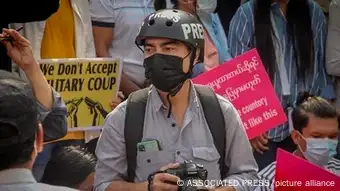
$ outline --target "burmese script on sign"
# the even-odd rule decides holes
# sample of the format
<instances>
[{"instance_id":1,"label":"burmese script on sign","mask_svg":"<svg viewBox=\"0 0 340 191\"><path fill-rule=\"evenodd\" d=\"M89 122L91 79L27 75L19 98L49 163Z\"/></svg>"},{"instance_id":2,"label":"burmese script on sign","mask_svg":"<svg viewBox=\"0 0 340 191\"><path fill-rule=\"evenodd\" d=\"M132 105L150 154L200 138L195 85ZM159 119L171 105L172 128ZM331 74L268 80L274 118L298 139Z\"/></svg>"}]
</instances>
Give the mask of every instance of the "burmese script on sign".
<instances>
[{"instance_id":1,"label":"burmese script on sign","mask_svg":"<svg viewBox=\"0 0 340 191\"><path fill-rule=\"evenodd\" d=\"M106 115L110 112L110 108L108 104L109 100L112 100L118 92L121 73L122 68L119 59L107 59L97 58L95 59L62 59L40 60L40 67L48 82L56 91L60 93L67 107L68 113L67 115L69 131L73 131L98 129L102 125Z\"/></svg>"},{"instance_id":2,"label":"burmese script on sign","mask_svg":"<svg viewBox=\"0 0 340 191\"><path fill-rule=\"evenodd\" d=\"M210 86L218 94L232 102L242 119L243 125L247 132L249 139L253 138L266 131L286 122L287 120L286 116L277 97L274 89L257 52L254 48L253 50L233 59L214 69L195 78L194 83L206 85Z\"/></svg>"}]
</instances>

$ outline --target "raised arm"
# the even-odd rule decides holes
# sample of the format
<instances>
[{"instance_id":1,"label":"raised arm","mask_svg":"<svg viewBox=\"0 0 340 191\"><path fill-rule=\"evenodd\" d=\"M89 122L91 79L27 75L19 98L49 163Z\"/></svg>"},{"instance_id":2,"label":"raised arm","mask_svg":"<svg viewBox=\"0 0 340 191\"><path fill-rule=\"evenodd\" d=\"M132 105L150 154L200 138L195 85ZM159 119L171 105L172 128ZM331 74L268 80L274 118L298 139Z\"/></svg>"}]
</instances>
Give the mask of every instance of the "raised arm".
<instances>
[{"instance_id":1,"label":"raised arm","mask_svg":"<svg viewBox=\"0 0 340 191\"><path fill-rule=\"evenodd\" d=\"M93 28L94 41L96 50L97 57L110 57L109 53L109 49L111 48L112 41L114 40L113 33L114 33L115 21L114 10L115 10L113 2L110 0L92 0L91 7L91 16ZM127 95L141 88L136 84L123 73L122 72L120 88L125 93L123 94Z\"/></svg>"},{"instance_id":2,"label":"raised arm","mask_svg":"<svg viewBox=\"0 0 340 191\"><path fill-rule=\"evenodd\" d=\"M53 89L48 83L40 69L39 64L33 55L31 47L29 41L23 37L16 31L12 29L4 29L4 33L0 36L10 36L15 43L12 43L8 41L2 41L6 47L8 55L25 73L33 89L36 98L38 103L38 114L39 120L43 123L44 127L45 137L45 141L49 141L54 140L61 138L66 135L67 131L66 115L67 113L65 105L62 100L59 94L53 90Z\"/></svg>"}]
</instances>

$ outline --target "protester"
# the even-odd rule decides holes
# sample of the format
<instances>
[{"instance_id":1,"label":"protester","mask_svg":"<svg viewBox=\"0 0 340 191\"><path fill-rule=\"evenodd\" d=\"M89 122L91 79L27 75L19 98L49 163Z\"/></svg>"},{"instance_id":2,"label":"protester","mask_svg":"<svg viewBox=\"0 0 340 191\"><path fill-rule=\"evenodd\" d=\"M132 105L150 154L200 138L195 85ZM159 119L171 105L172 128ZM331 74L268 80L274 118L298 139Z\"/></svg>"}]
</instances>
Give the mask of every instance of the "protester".
<instances>
[{"instance_id":1,"label":"protester","mask_svg":"<svg viewBox=\"0 0 340 191\"><path fill-rule=\"evenodd\" d=\"M36 99L34 96L34 91L30 85L19 78L14 77L10 72L0 71L0 108L0 154L1 158L0 167L0 191L7 191L17 190L24 191L53 191L74 190L63 187L50 186L46 184L37 183L31 172L34 161L37 155L43 148L43 130L37 116L37 104Z\"/></svg>"},{"instance_id":2,"label":"protester","mask_svg":"<svg viewBox=\"0 0 340 191\"><path fill-rule=\"evenodd\" d=\"M291 1L279 0L274 2L271 0L251 0L240 7L232 20L229 33L229 43L230 51L233 57L237 56L253 48L257 49L275 89L283 108L288 111L298 96L298 91L304 90L331 100L335 98L334 91L329 76L326 74L324 66L324 54L326 38L326 23L324 14L321 9L313 0ZM270 130L266 133L251 140L251 144L255 151L254 155L260 170L275 160L277 147L292 152L295 150L295 145L290 138L288 125L284 124Z\"/></svg>"},{"instance_id":3,"label":"protester","mask_svg":"<svg viewBox=\"0 0 340 191\"><path fill-rule=\"evenodd\" d=\"M329 17L328 34L326 50L326 64L327 72L331 75L335 77L336 85L336 93L337 97L336 106L339 110L340 108L340 67L339 69L340 63L340 19L339 21L340 15L340 0L333 0L330 5L329 12ZM338 146L338 154L335 158L340 159L340 146Z\"/></svg>"},{"instance_id":4,"label":"protester","mask_svg":"<svg viewBox=\"0 0 340 191\"><path fill-rule=\"evenodd\" d=\"M195 64L193 72L193 78L200 74L204 72L208 71L231 59L231 55L230 55L226 36L218 15L214 12L216 8L217 4L217 0L208 1L192 0L172 0L174 8L182 10L197 16L204 26L205 30L204 32L205 40L204 51L202 51L203 58L199 60L204 62L203 63ZM156 8L156 4L160 4L160 2L166 0L155 0L155 6L156 10L167 8L163 6L157 7Z\"/></svg>"},{"instance_id":5,"label":"protester","mask_svg":"<svg viewBox=\"0 0 340 191\"><path fill-rule=\"evenodd\" d=\"M134 45L134 39L138 32L142 19L152 12L154 11L151 1L140 0L136 1L116 0L117 1L105 0L92 0L91 5L91 13L94 36L96 49L97 57L106 57L123 58L123 70L120 87L126 97L132 92L145 87L145 81L143 63L143 55L139 49Z\"/></svg>"},{"instance_id":6,"label":"protester","mask_svg":"<svg viewBox=\"0 0 340 191\"><path fill-rule=\"evenodd\" d=\"M41 182L51 185L59 186L63 186L83 191L92 191L94 179L94 175L96 162L96 158L90 153L83 149L71 146L67 147L60 147L56 149L52 152L51 159L46 166L44 175Z\"/></svg>"},{"instance_id":7,"label":"protester","mask_svg":"<svg viewBox=\"0 0 340 191\"><path fill-rule=\"evenodd\" d=\"M2 11L0 11L0 28L9 28L8 23L22 22L22 23L26 22L30 22L44 20L48 18L49 16L57 11L59 7L59 0L48 0L50 1L42 0L18 1L12 0L7 1L2 1L1 4ZM0 45L0 69L3 70L12 71L11 61L9 57L7 56L5 47L2 45ZM3 9L13 8L15 7L16 14L12 13L13 14L9 14Z\"/></svg>"},{"instance_id":8,"label":"protester","mask_svg":"<svg viewBox=\"0 0 340 191\"><path fill-rule=\"evenodd\" d=\"M153 175L155 171L176 167L175 161L181 163L185 160L192 160L203 165L208 171L208 179L213 180L224 179L241 183L214 190L246 191L255 189L250 185L242 184L242 181L257 180L257 166L252 154L250 145L238 113L229 101L220 96L216 96L208 87L194 87L190 79L193 65L197 60L204 45L203 27L194 15L178 10L167 9L153 13L146 18L136 39L136 45L144 47L144 64L146 72L145 77L153 82L150 89L144 89L131 94L129 100L122 103L112 112L108 116L105 121L102 134L99 139L96 151L98 159L95 177L95 190L100 191L107 190L146 190L150 188L154 190L177 190L176 182L178 177L164 173ZM208 98L217 121L220 112L221 120L225 122L222 127L223 134L218 134L226 139L223 145L215 145L213 141L217 139L216 134L210 133L210 129L219 130L217 126L207 126L204 110L200 106L203 102L207 103ZM131 143L132 139L126 139L138 134L142 133L140 139L146 141L151 139L158 143L157 150L147 152L137 151L136 145ZM145 110L145 120L141 125L137 119L144 119L135 107L145 99L147 101L146 105L137 109ZM132 153L126 152L125 148L132 148L136 153L136 158L125 158ZM188 30L189 24L196 26L197 31L196 36ZM209 96L197 98L202 95L202 88L210 92ZM132 160L136 160L136 169L131 171L134 167L127 164ZM123 181L126 176L130 182L136 182L133 184ZM225 155L219 155L221 146ZM135 134L125 134L124 131L132 132ZM175 186L167 182L167 181L174 182ZM142 140L139 144L144 144Z\"/></svg>"},{"instance_id":9,"label":"protester","mask_svg":"<svg viewBox=\"0 0 340 191\"><path fill-rule=\"evenodd\" d=\"M340 177L340 161L332 157L336 154L336 149L338 141L339 123L337 112L334 106L333 106L326 100L320 97L314 97L306 93L301 93L301 97L298 98L297 103L297 107L293 109L291 118L294 130L292 131L291 135L293 142L297 145L297 149L293 153L293 154L318 166L324 168ZM262 191L274 191L274 185L276 162L273 162L261 171L259 173L260 178L271 183L271 185L269 186L258 187L257 190Z\"/></svg>"},{"instance_id":10,"label":"protester","mask_svg":"<svg viewBox=\"0 0 340 191\"><path fill-rule=\"evenodd\" d=\"M33 56L31 46L29 41L21 36L18 32L12 29L3 29L4 32L0 35L0 38L8 38L11 40L1 40L2 44L6 47L8 56L24 71L29 81L32 86L34 93L37 99L38 106L37 110L39 119L44 125L44 139L50 141L55 140L64 136L65 136L67 130L66 125L66 115L67 113L65 105L60 96L48 83L40 69L39 64Z\"/></svg>"},{"instance_id":11,"label":"protester","mask_svg":"<svg viewBox=\"0 0 340 191\"><path fill-rule=\"evenodd\" d=\"M65 58L91 58L95 57L95 53L92 30L90 18L88 1L80 0L60 0L60 7L56 13L44 21L24 23L24 28L21 33L32 43L32 47L35 58L40 59ZM77 131L73 132L70 132L63 138L52 143L50 142L44 145L44 151L38 155L33 171L36 178L39 181L43 174L46 165L50 157L50 154L55 147L73 145L84 145L84 141L85 135L83 131ZM21 69L17 71L24 80L26 78ZM16 23L11 25L15 28L23 24L19 23Z\"/></svg>"},{"instance_id":12,"label":"protester","mask_svg":"<svg viewBox=\"0 0 340 191\"><path fill-rule=\"evenodd\" d=\"M0 37L6 37L12 40L5 40L1 41L6 47L8 56L21 68L26 75L29 81L32 86L35 96L37 99L37 104L38 118L42 123L44 127L44 140L48 141L52 141L60 138L66 135L67 129L66 117L67 111L65 105L60 96L48 83L40 69L39 64L33 56L31 45L29 41L21 36L18 32L12 29L3 29L4 33Z\"/></svg>"},{"instance_id":13,"label":"protester","mask_svg":"<svg viewBox=\"0 0 340 191\"><path fill-rule=\"evenodd\" d=\"M40 71L39 65L33 56L29 42L21 36L14 30L4 29L4 33L0 35L1 38L9 36L13 42L2 41L5 45L9 56L25 71L32 85L6 71L0 71L0 155L1 159L0 166L0 190L4 191L19 190L24 191L67 190L71 191L74 190L63 187L56 187L43 184L37 183L33 176L31 171L37 154L42 151L43 145L43 129L41 123L49 112L46 109L44 113L39 110L46 107L41 105L46 104L50 108L56 106L63 115L58 119L62 124L66 124L65 114L66 114L65 108L55 105L55 103L62 103L59 96L55 99L53 104L53 97L47 95L53 95L53 91ZM58 129L62 129L66 125L61 125ZM55 113L55 120L60 113ZM52 123L56 124L56 122L50 121Z\"/></svg>"}]
</instances>

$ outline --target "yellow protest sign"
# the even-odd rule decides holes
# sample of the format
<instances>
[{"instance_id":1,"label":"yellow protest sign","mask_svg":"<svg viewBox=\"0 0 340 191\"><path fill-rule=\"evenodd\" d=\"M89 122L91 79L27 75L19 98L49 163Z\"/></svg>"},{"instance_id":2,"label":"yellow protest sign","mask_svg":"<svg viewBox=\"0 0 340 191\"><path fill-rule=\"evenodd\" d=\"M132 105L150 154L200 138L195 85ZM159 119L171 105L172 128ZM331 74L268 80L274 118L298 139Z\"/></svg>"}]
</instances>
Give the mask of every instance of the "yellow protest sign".
<instances>
[{"instance_id":1,"label":"yellow protest sign","mask_svg":"<svg viewBox=\"0 0 340 191\"><path fill-rule=\"evenodd\" d=\"M105 117L111 110L109 106L109 100L113 99L117 96L119 88L122 65L120 59L98 58L92 59L45 59L39 61L40 67L48 82L56 91L60 93L66 105L68 113L67 116L69 131L73 131L92 130L100 128L103 124Z\"/></svg>"}]
</instances>

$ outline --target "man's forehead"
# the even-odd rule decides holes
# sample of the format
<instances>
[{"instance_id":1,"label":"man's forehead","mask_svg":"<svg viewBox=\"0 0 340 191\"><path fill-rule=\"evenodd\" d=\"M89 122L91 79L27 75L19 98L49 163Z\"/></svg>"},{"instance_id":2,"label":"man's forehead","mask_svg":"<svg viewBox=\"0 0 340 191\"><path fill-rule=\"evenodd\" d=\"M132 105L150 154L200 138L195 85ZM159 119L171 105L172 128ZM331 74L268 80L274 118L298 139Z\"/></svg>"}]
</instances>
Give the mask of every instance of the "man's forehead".
<instances>
[{"instance_id":1,"label":"man's forehead","mask_svg":"<svg viewBox=\"0 0 340 191\"><path fill-rule=\"evenodd\" d=\"M167 45L170 44L183 44L183 43L177 40L164 38L149 38L145 39L145 45L161 46Z\"/></svg>"},{"instance_id":2,"label":"man's forehead","mask_svg":"<svg viewBox=\"0 0 340 191\"><path fill-rule=\"evenodd\" d=\"M338 121L337 117L331 118L321 118L313 116L310 116L309 118L309 122L305 129L309 132L312 133L322 133L334 131L338 130Z\"/></svg>"}]
</instances>

